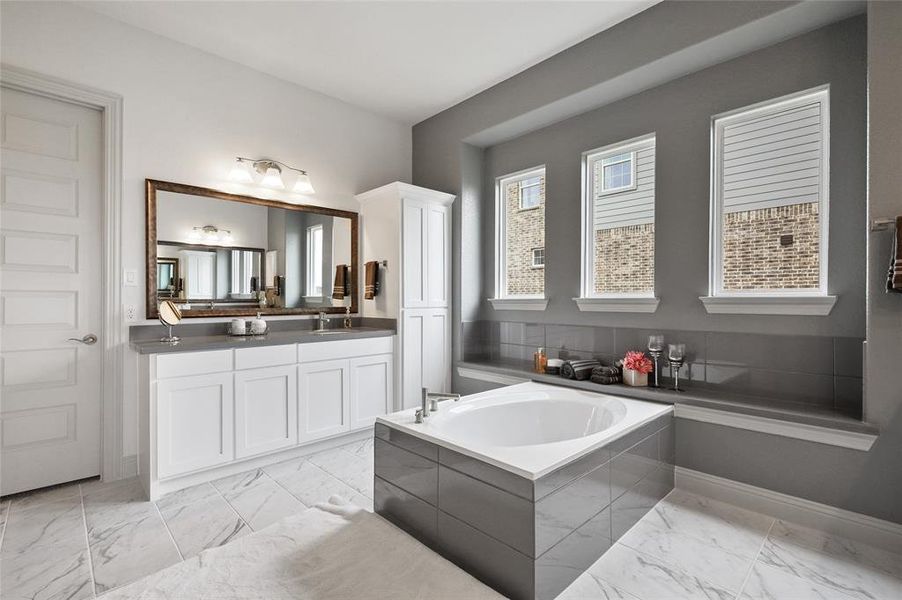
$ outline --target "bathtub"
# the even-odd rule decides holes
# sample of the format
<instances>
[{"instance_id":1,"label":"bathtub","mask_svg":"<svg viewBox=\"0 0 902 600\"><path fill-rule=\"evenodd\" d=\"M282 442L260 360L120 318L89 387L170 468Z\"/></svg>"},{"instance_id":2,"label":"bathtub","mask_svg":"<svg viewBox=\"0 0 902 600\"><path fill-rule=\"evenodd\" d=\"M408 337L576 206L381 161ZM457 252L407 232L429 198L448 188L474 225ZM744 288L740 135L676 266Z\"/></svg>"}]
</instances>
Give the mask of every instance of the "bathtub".
<instances>
[{"instance_id":1,"label":"bathtub","mask_svg":"<svg viewBox=\"0 0 902 600\"><path fill-rule=\"evenodd\" d=\"M445 401L420 424L415 423L415 408L380 417L377 421L417 437L483 461L531 480L535 480L663 415L672 414L672 406L533 382L528 382L464 397L459 402Z\"/></svg>"},{"instance_id":2,"label":"bathtub","mask_svg":"<svg viewBox=\"0 0 902 600\"><path fill-rule=\"evenodd\" d=\"M414 408L378 418L374 430L374 509L379 514L508 598L530 600L555 598L673 488L674 434L672 406L529 382L440 403L423 423L415 423Z\"/></svg>"}]
</instances>

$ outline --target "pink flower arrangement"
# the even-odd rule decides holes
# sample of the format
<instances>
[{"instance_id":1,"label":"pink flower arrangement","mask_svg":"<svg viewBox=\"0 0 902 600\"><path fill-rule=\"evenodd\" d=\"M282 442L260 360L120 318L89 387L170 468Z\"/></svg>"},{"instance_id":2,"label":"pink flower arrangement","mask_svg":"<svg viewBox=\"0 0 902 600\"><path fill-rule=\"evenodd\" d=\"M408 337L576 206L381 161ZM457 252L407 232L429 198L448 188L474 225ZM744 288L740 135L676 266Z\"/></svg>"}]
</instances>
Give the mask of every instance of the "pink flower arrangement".
<instances>
[{"instance_id":1,"label":"pink flower arrangement","mask_svg":"<svg viewBox=\"0 0 902 600\"><path fill-rule=\"evenodd\" d=\"M647 374L651 372L653 368L653 363L642 351L628 351L625 356L623 363L623 368L637 371L643 374Z\"/></svg>"}]
</instances>

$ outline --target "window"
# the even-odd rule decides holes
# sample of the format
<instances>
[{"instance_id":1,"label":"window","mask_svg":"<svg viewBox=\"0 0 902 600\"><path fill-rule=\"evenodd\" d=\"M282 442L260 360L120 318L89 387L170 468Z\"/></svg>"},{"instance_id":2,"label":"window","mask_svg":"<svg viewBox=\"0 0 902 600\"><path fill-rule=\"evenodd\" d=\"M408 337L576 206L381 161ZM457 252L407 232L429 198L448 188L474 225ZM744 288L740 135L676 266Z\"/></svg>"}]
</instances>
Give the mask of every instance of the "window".
<instances>
[{"instance_id":1,"label":"window","mask_svg":"<svg viewBox=\"0 0 902 600\"><path fill-rule=\"evenodd\" d=\"M584 153L584 210L583 281L582 298L647 298L654 298L655 217L655 136L651 134ZM635 312L647 312L657 307L656 302L635 308ZM588 303L580 303L582 310L605 310L599 303L594 303L595 308L587 308Z\"/></svg>"},{"instance_id":2,"label":"window","mask_svg":"<svg viewBox=\"0 0 902 600\"><path fill-rule=\"evenodd\" d=\"M537 208L541 205L541 196L543 192L543 177L534 177L519 181L519 208L522 210Z\"/></svg>"},{"instance_id":3,"label":"window","mask_svg":"<svg viewBox=\"0 0 902 600\"><path fill-rule=\"evenodd\" d=\"M826 296L828 178L829 174L829 89L819 88L712 117L712 219L711 296L730 297L769 296Z\"/></svg>"},{"instance_id":4,"label":"window","mask_svg":"<svg viewBox=\"0 0 902 600\"><path fill-rule=\"evenodd\" d=\"M545 261L545 252L544 248L536 248L532 250L532 267L536 268L540 268L544 267Z\"/></svg>"},{"instance_id":5,"label":"window","mask_svg":"<svg viewBox=\"0 0 902 600\"><path fill-rule=\"evenodd\" d=\"M323 225L316 225L307 228L306 235L306 296L317 297L323 295L322 254L323 248Z\"/></svg>"},{"instance_id":6,"label":"window","mask_svg":"<svg viewBox=\"0 0 902 600\"><path fill-rule=\"evenodd\" d=\"M635 189L636 171L636 159L635 152L627 152L601 158L599 166L600 170L599 177L600 188L598 194L606 194Z\"/></svg>"},{"instance_id":7,"label":"window","mask_svg":"<svg viewBox=\"0 0 902 600\"><path fill-rule=\"evenodd\" d=\"M507 298L528 299L543 299L544 293L544 263L545 231L545 168L537 168L496 179L496 297L492 304L498 309L504 303L494 301ZM521 308L527 303L518 302L517 306Z\"/></svg>"}]
</instances>

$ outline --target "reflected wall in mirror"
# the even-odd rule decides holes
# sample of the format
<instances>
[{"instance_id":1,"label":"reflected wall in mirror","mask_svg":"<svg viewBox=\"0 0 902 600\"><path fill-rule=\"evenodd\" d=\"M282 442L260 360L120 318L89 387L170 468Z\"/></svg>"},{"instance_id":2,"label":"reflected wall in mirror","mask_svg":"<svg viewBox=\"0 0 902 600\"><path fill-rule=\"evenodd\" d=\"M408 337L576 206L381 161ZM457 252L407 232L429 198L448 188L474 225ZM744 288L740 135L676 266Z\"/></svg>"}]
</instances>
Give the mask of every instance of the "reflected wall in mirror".
<instances>
[{"instance_id":1,"label":"reflected wall in mirror","mask_svg":"<svg viewBox=\"0 0 902 600\"><path fill-rule=\"evenodd\" d=\"M321 312L344 312L346 305L357 313L357 214L347 211L291 204L161 181L147 180L147 256L148 318L156 318L159 301L173 299L185 318L250 314L300 314Z\"/></svg>"}]
</instances>

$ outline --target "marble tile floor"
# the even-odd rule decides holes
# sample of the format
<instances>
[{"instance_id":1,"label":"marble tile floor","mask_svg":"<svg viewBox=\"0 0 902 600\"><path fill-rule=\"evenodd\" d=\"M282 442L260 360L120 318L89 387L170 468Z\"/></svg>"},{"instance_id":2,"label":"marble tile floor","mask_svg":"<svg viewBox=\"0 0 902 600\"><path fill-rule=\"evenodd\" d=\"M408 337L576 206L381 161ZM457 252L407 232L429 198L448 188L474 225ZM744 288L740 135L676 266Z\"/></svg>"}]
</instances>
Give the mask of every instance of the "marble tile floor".
<instances>
[{"instance_id":1,"label":"marble tile floor","mask_svg":"<svg viewBox=\"0 0 902 600\"><path fill-rule=\"evenodd\" d=\"M65 485L0 500L0 597L4 600L77 600L94 597L193 556L203 550L228 543L337 494L371 511L373 506L373 442L372 438L192 487L165 496L155 503L145 501L143 489L136 479L104 483L93 481Z\"/></svg>"},{"instance_id":2,"label":"marble tile floor","mask_svg":"<svg viewBox=\"0 0 902 600\"><path fill-rule=\"evenodd\" d=\"M137 480L106 483L92 482L65 486L0 501L0 599L88 599L197 554L202 550L230 542L338 493L372 511L372 443L370 439L185 489L166 496L155 503L145 502ZM564 592L557 600L607 599L650 600L679 598L740 599L896 600L902 597L902 556L877 548L796 525L675 489Z\"/></svg>"}]
</instances>

